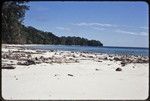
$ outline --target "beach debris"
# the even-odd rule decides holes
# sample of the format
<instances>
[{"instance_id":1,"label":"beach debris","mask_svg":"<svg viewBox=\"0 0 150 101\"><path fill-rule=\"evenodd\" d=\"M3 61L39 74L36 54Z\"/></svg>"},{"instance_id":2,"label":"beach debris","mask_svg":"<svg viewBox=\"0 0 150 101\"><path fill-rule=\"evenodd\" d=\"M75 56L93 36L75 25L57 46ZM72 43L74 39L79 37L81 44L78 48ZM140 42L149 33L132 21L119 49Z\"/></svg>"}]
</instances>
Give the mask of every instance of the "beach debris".
<instances>
[{"instance_id":1,"label":"beach debris","mask_svg":"<svg viewBox=\"0 0 150 101\"><path fill-rule=\"evenodd\" d=\"M58 76L58 74L55 74L54 77Z\"/></svg>"},{"instance_id":2,"label":"beach debris","mask_svg":"<svg viewBox=\"0 0 150 101\"><path fill-rule=\"evenodd\" d=\"M114 57L114 60L117 61L121 61L121 59L117 57Z\"/></svg>"},{"instance_id":3,"label":"beach debris","mask_svg":"<svg viewBox=\"0 0 150 101\"><path fill-rule=\"evenodd\" d=\"M26 58L31 58L31 54L30 54L26 56L28 57Z\"/></svg>"},{"instance_id":4,"label":"beach debris","mask_svg":"<svg viewBox=\"0 0 150 101\"><path fill-rule=\"evenodd\" d=\"M109 59L105 56L103 57L98 57L99 60L107 60Z\"/></svg>"},{"instance_id":5,"label":"beach debris","mask_svg":"<svg viewBox=\"0 0 150 101\"><path fill-rule=\"evenodd\" d=\"M10 60L10 63L13 63L12 60L16 60L19 62L16 64L21 65L26 65L26 66L34 64L47 63L51 63L49 64L56 63L60 64L63 63L79 63L80 60L93 60L97 62L103 62L103 60L107 60L114 61L112 60L119 61L120 61L121 66L125 66L126 64L133 63L149 63L149 58L148 56L144 56L126 55L120 55L110 54L112 55L104 54L100 53L98 54L87 52L69 52L59 51L51 50L47 51L39 50L33 50L27 49L27 52L25 48L24 48L20 50L17 48L17 50L10 50L16 48L16 47L11 47L13 48L8 47L8 51L2 51L2 58L3 60L6 59ZM41 54L46 52L53 52L52 57L51 54L48 58L47 55L45 58L45 54ZM36 57L33 56L33 54L38 54L38 56ZM5 48L7 48L6 46Z\"/></svg>"},{"instance_id":6,"label":"beach debris","mask_svg":"<svg viewBox=\"0 0 150 101\"><path fill-rule=\"evenodd\" d=\"M75 63L79 63L79 59L78 61L76 58Z\"/></svg>"},{"instance_id":7,"label":"beach debris","mask_svg":"<svg viewBox=\"0 0 150 101\"><path fill-rule=\"evenodd\" d=\"M113 61L113 59L108 59L111 61Z\"/></svg>"},{"instance_id":8,"label":"beach debris","mask_svg":"<svg viewBox=\"0 0 150 101\"><path fill-rule=\"evenodd\" d=\"M99 62L103 62L100 60L96 61Z\"/></svg>"},{"instance_id":9,"label":"beach debris","mask_svg":"<svg viewBox=\"0 0 150 101\"><path fill-rule=\"evenodd\" d=\"M2 64L2 69L15 69L15 67L11 66L13 65L7 64Z\"/></svg>"},{"instance_id":10,"label":"beach debris","mask_svg":"<svg viewBox=\"0 0 150 101\"><path fill-rule=\"evenodd\" d=\"M26 61L22 61L17 63L17 65L26 65L27 66L35 64L36 63L32 60L28 60Z\"/></svg>"},{"instance_id":11,"label":"beach debris","mask_svg":"<svg viewBox=\"0 0 150 101\"><path fill-rule=\"evenodd\" d=\"M68 74L68 76L74 76L72 74Z\"/></svg>"},{"instance_id":12,"label":"beach debris","mask_svg":"<svg viewBox=\"0 0 150 101\"><path fill-rule=\"evenodd\" d=\"M108 64L109 67L111 64Z\"/></svg>"},{"instance_id":13,"label":"beach debris","mask_svg":"<svg viewBox=\"0 0 150 101\"><path fill-rule=\"evenodd\" d=\"M38 58L44 62L45 59L44 56L40 56L40 58Z\"/></svg>"},{"instance_id":14,"label":"beach debris","mask_svg":"<svg viewBox=\"0 0 150 101\"><path fill-rule=\"evenodd\" d=\"M122 61L121 64L121 66L125 66L126 64L126 62Z\"/></svg>"},{"instance_id":15,"label":"beach debris","mask_svg":"<svg viewBox=\"0 0 150 101\"><path fill-rule=\"evenodd\" d=\"M105 57L104 56L104 60L107 60L109 58Z\"/></svg>"},{"instance_id":16,"label":"beach debris","mask_svg":"<svg viewBox=\"0 0 150 101\"><path fill-rule=\"evenodd\" d=\"M36 58L35 56L35 60L38 60L37 56Z\"/></svg>"},{"instance_id":17,"label":"beach debris","mask_svg":"<svg viewBox=\"0 0 150 101\"><path fill-rule=\"evenodd\" d=\"M22 61L21 62L17 62L17 65L26 65L26 62Z\"/></svg>"},{"instance_id":18,"label":"beach debris","mask_svg":"<svg viewBox=\"0 0 150 101\"><path fill-rule=\"evenodd\" d=\"M31 65L36 63L32 60L27 60L28 65Z\"/></svg>"},{"instance_id":19,"label":"beach debris","mask_svg":"<svg viewBox=\"0 0 150 101\"><path fill-rule=\"evenodd\" d=\"M122 69L118 67L117 69L116 67L116 71L122 71Z\"/></svg>"},{"instance_id":20,"label":"beach debris","mask_svg":"<svg viewBox=\"0 0 150 101\"><path fill-rule=\"evenodd\" d=\"M41 53L45 53L47 51L41 50L36 50L36 53L41 54Z\"/></svg>"},{"instance_id":21,"label":"beach debris","mask_svg":"<svg viewBox=\"0 0 150 101\"><path fill-rule=\"evenodd\" d=\"M9 58L9 55L8 54L4 54L3 53L2 58L5 59Z\"/></svg>"},{"instance_id":22,"label":"beach debris","mask_svg":"<svg viewBox=\"0 0 150 101\"><path fill-rule=\"evenodd\" d=\"M17 78L15 74L14 78L17 80L19 79Z\"/></svg>"},{"instance_id":23,"label":"beach debris","mask_svg":"<svg viewBox=\"0 0 150 101\"><path fill-rule=\"evenodd\" d=\"M114 57L111 55L109 55L109 57Z\"/></svg>"},{"instance_id":24,"label":"beach debris","mask_svg":"<svg viewBox=\"0 0 150 101\"><path fill-rule=\"evenodd\" d=\"M12 63L13 63L13 61L9 61Z\"/></svg>"},{"instance_id":25,"label":"beach debris","mask_svg":"<svg viewBox=\"0 0 150 101\"><path fill-rule=\"evenodd\" d=\"M149 61L149 59L141 58L137 58L137 61L135 62L140 63L148 63Z\"/></svg>"},{"instance_id":26,"label":"beach debris","mask_svg":"<svg viewBox=\"0 0 150 101\"><path fill-rule=\"evenodd\" d=\"M89 54L88 58L94 58L94 56L90 55Z\"/></svg>"},{"instance_id":27,"label":"beach debris","mask_svg":"<svg viewBox=\"0 0 150 101\"><path fill-rule=\"evenodd\" d=\"M80 56L83 57L88 57L86 55L81 53Z\"/></svg>"},{"instance_id":28,"label":"beach debris","mask_svg":"<svg viewBox=\"0 0 150 101\"><path fill-rule=\"evenodd\" d=\"M75 58L76 58L75 54L73 54L72 57Z\"/></svg>"},{"instance_id":29,"label":"beach debris","mask_svg":"<svg viewBox=\"0 0 150 101\"><path fill-rule=\"evenodd\" d=\"M95 70L98 71L100 70L96 68Z\"/></svg>"}]
</instances>

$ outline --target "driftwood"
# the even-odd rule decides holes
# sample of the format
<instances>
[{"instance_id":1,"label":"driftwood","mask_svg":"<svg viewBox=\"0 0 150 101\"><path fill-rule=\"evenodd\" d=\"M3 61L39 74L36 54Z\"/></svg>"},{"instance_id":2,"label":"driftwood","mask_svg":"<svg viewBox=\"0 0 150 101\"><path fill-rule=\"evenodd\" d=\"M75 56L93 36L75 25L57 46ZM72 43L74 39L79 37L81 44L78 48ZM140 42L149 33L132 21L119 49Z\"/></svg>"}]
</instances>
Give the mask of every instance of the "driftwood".
<instances>
[{"instance_id":1,"label":"driftwood","mask_svg":"<svg viewBox=\"0 0 150 101\"><path fill-rule=\"evenodd\" d=\"M7 64L3 64L2 67L2 69L15 69L15 67L11 66L13 65Z\"/></svg>"}]
</instances>

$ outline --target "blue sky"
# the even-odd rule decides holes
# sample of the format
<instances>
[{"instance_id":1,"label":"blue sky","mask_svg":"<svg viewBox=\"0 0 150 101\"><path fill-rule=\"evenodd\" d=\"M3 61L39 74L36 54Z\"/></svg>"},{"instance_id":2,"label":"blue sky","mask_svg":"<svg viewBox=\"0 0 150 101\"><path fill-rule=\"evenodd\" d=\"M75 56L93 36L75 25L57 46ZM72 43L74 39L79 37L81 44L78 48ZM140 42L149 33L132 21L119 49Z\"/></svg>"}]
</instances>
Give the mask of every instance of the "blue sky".
<instances>
[{"instance_id":1,"label":"blue sky","mask_svg":"<svg viewBox=\"0 0 150 101\"><path fill-rule=\"evenodd\" d=\"M93 39L101 41L104 45L105 46L118 46L139 47L148 47L148 38L149 34L148 29L148 4L144 2L57 2L45 2L40 1L38 2L30 2L26 5L30 5L30 9L26 13L25 19L23 23L27 26L32 26L38 29L45 31L51 32L58 36L78 36L90 39Z\"/></svg>"}]
</instances>

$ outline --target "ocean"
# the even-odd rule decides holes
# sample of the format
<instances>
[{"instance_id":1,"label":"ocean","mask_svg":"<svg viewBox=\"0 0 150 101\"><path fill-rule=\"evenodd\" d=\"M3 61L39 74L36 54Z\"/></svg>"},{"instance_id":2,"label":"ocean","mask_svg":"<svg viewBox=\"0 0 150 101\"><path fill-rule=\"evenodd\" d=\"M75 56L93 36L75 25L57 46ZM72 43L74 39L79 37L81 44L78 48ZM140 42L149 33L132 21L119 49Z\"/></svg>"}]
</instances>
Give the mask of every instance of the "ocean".
<instances>
[{"instance_id":1,"label":"ocean","mask_svg":"<svg viewBox=\"0 0 150 101\"><path fill-rule=\"evenodd\" d=\"M26 48L35 49L46 50L50 50L63 51L67 51L82 52L88 52L101 53L114 54L125 55L129 55L144 56L149 56L149 48L132 47L117 47L107 46L99 47L85 46L69 45L70 46L66 45L25 45Z\"/></svg>"}]
</instances>

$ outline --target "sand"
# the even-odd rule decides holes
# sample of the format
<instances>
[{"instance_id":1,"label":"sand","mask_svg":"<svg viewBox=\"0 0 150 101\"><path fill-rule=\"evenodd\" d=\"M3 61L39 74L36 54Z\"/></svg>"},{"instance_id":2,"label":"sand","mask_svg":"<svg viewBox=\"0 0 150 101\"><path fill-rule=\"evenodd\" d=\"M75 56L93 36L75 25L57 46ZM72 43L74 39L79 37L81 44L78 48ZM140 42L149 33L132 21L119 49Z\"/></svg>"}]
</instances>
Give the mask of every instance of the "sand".
<instances>
[{"instance_id":1,"label":"sand","mask_svg":"<svg viewBox=\"0 0 150 101\"><path fill-rule=\"evenodd\" d=\"M17 65L17 60L2 59L2 65L4 62L8 63L12 60L15 65L16 69L2 69L2 96L4 99L11 100L11 99L16 100L54 100L52 99L59 100L97 100L142 100L147 99L149 92L149 63L131 63L126 65L122 67L120 64L120 61L101 60L103 62L97 62L95 58L93 59L87 59L79 56L79 54L71 53L77 55L78 59L80 58L80 61L76 63L43 63L32 65L27 66L23 65ZM43 56L48 57L61 52L47 52L39 54L34 54L33 57ZM17 50L15 47L11 49L7 48L2 48L2 51L5 52L9 50ZM65 55L72 54L69 52L60 51ZM122 68L122 71L115 71L118 67ZM109 56L106 54L102 54L101 57ZM27 50L27 49L23 51L30 51L35 52L35 50ZM59 53L56 57L62 57Z\"/></svg>"}]
</instances>

